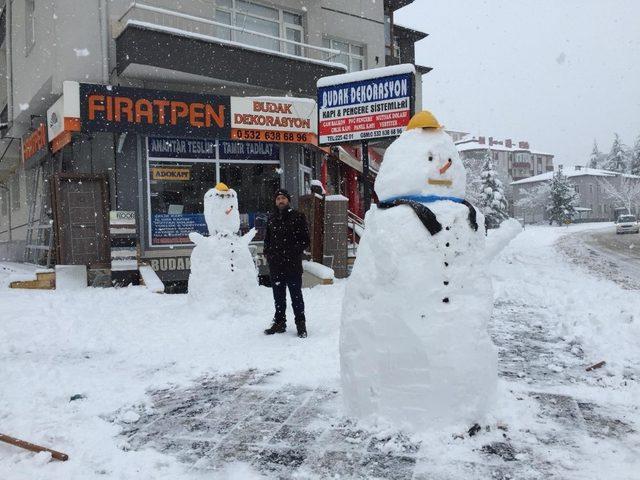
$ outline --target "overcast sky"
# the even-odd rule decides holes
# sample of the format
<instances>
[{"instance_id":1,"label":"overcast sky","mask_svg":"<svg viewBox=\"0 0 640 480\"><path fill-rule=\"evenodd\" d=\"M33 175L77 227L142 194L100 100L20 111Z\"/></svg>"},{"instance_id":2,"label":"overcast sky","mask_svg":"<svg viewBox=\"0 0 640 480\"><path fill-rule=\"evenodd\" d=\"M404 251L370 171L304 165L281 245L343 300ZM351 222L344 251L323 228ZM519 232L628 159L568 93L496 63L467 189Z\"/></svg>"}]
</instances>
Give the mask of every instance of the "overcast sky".
<instances>
[{"instance_id":1,"label":"overcast sky","mask_svg":"<svg viewBox=\"0 0 640 480\"><path fill-rule=\"evenodd\" d=\"M432 111L447 128L515 140L529 140L533 149L555 153L557 164L584 164L590 155L594 138L602 151L610 151L614 132L618 132L627 145L633 145L640 132L640 0L415 0L413 4L396 12L395 23L429 33L428 37L416 44L416 63L435 68L423 78L423 107Z\"/></svg>"}]
</instances>

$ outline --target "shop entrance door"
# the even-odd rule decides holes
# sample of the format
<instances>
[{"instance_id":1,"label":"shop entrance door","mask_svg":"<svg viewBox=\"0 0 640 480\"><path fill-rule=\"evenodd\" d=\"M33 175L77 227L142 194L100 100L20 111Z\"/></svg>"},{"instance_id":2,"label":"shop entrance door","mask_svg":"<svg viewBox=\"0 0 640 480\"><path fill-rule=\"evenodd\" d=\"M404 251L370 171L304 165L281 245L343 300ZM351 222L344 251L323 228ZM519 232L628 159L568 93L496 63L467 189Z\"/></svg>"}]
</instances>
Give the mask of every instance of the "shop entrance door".
<instances>
[{"instance_id":1,"label":"shop entrance door","mask_svg":"<svg viewBox=\"0 0 640 480\"><path fill-rule=\"evenodd\" d=\"M100 175L66 174L62 173L56 175L54 179L54 197L56 240L58 264L75 265L86 265L92 268L107 268L110 263L110 256L108 226L108 188L107 177Z\"/></svg>"}]
</instances>

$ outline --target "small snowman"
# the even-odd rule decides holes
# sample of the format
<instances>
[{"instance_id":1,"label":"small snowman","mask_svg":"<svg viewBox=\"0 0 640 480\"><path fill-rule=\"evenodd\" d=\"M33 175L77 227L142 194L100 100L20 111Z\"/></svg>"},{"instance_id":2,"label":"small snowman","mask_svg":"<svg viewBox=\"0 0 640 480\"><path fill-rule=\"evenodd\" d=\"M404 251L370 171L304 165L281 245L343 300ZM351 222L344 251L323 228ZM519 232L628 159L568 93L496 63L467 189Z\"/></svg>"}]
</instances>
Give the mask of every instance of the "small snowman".
<instances>
[{"instance_id":1,"label":"small snowman","mask_svg":"<svg viewBox=\"0 0 640 480\"><path fill-rule=\"evenodd\" d=\"M452 140L432 114L422 111L412 118L406 130L387 149L374 187L381 202L366 213L364 231L351 277L348 281L343 304L340 337L341 380L347 413L365 420L383 420L412 431L451 426L471 425L482 420L495 403L497 384L497 354L486 329L493 307L492 285L488 273L488 259L485 255L485 228L483 214L464 199L466 172Z\"/></svg>"},{"instance_id":2,"label":"small snowman","mask_svg":"<svg viewBox=\"0 0 640 480\"><path fill-rule=\"evenodd\" d=\"M191 272L189 278L188 290L190 297L200 301L205 301L236 310L245 310L258 289L256 268L248 245L257 233L254 228L243 236L239 236L240 220L238 209L238 200L236 192L223 183L218 183L214 188L207 191L204 197L204 216L209 232L208 238L196 232L189 233L189 238L195 245L191 255Z\"/></svg>"}]
</instances>

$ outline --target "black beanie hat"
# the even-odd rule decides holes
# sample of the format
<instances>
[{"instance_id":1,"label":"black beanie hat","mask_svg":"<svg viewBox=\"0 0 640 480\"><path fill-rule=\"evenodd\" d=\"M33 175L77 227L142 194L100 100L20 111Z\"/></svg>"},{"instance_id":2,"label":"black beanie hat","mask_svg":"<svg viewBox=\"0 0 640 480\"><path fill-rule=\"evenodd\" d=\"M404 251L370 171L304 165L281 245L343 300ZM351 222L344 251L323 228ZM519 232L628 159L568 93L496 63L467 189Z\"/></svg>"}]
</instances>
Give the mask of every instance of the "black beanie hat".
<instances>
[{"instance_id":1,"label":"black beanie hat","mask_svg":"<svg viewBox=\"0 0 640 480\"><path fill-rule=\"evenodd\" d=\"M291 201L291 197L289 193L286 189L279 189L275 191L274 196L274 201L279 195L283 195L290 201Z\"/></svg>"}]
</instances>

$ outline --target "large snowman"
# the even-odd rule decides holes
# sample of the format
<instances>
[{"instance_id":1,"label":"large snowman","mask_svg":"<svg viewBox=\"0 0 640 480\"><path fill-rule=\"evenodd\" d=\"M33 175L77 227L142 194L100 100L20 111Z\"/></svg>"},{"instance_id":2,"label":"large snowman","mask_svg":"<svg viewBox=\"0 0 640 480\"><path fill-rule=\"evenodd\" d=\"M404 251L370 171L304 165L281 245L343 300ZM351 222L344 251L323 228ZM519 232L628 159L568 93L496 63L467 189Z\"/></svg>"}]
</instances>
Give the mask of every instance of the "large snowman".
<instances>
[{"instance_id":1,"label":"large snowman","mask_svg":"<svg viewBox=\"0 0 640 480\"><path fill-rule=\"evenodd\" d=\"M365 228L352 274L347 285L343 305L340 338L341 377L347 413L360 418L375 421L382 419L409 430L420 430L480 422L494 404L497 385L497 352L487 332L487 324L493 308L492 285L486 268L484 216L473 206L464 200L466 173L453 141L429 112L420 112L412 118L406 130L387 150L374 187L381 202L366 213Z\"/></svg>"},{"instance_id":2,"label":"large snowman","mask_svg":"<svg viewBox=\"0 0 640 480\"><path fill-rule=\"evenodd\" d=\"M188 290L190 297L202 301L206 301L231 311L246 310L258 289L256 268L248 245L255 235L255 228L243 236L238 235L240 227L240 219L238 209L238 200L236 192L223 183L218 183L214 188L207 191L204 197L204 216L209 232L208 238L196 232L189 233L189 238L195 245L191 255L191 272L189 278Z\"/></svg>"}]
</instances>

